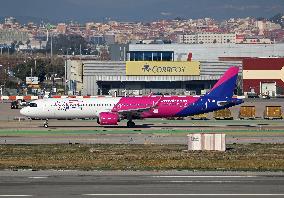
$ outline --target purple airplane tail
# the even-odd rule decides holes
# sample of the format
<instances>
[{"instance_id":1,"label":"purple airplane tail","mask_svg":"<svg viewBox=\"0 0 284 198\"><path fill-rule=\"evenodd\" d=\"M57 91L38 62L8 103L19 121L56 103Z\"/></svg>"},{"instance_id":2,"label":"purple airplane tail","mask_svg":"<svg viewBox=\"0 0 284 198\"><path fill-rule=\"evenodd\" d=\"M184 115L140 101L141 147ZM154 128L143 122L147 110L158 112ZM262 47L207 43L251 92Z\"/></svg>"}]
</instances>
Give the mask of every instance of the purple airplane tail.
<instances>
[{"instance_id":1,"label":"purple airplane tail","mask_svg":"<svg viewBox=\"0 0 284 198\"><path fill-rule=\"evenodd\" d=\"M238 75L239 68L234 66L232 67L230 67L218 81L214 86L214 87L205 95L210 97L227 98L232 98L233 94L234 94L234 90L236 86L236 83Z\"/></svg>"}]
</instances>

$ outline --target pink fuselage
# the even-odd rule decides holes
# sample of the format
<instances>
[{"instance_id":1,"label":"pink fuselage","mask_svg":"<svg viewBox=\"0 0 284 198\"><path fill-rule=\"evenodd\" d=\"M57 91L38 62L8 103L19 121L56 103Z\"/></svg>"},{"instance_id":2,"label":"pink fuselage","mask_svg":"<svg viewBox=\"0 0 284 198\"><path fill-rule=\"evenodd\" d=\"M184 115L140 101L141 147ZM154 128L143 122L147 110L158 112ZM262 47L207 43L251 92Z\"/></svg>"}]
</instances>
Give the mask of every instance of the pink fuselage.
<instances>
[{"instance_id":1,"label":"pink fuselage","mask_svg":"<svg viewBox=\"0 0 284 198\"><path fill-rule=\"evenodd\" d=\"M199 99L199 97L187 96L144 96L140 97L122 97L112 110L112 112L118 112L132 110L140 109L144 109L148 108L150 110L143 111L141 114L141 118L153 118L168 117L172 117L174 116L187 107L195 102Z\"/></svg>"}]
</instances>

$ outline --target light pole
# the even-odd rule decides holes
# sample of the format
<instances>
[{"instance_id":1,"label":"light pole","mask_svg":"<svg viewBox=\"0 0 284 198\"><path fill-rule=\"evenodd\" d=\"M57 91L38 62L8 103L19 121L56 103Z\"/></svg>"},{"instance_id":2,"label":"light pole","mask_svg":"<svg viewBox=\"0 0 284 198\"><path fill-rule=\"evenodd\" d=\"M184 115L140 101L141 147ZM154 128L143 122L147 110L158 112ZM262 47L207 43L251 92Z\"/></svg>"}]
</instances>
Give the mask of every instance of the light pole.
<instances>
[{"instance_id":1,"label":"light pole","mask_svg":"<svg viewBox=\"0 0 284 198\"><path fill-rule=\"evenodd\" d=\"M4 85L0 85L0 94L2 97L3 93L3 89ZM3 67L0 63L0 67L1 73L0 73L2 76L2 69ZM3 84L5 82L3 77ZM2 83L2 78L0 79L1 81L0 82Z\"/></svg>"},{"instance_id":2,"label":"light pole","mask_svg":"<svg viewBox=\"0 0 284 198\"><path fill-rule=\"evenodd\" d=\"M68 58L68 50L72 49L71 48L67 48L65 60L65 69L64 76L65 80L64 87L64 92L66 96L67 81L67 70L68 62L67 64Z\"/></svg>"},{"instance_id":3,"label":"light pole","mask_svg":"<svg viewBox=\"0 0 284 198\"><path fill-rule=\"evenodd\" d=\"M52 34L50 34L51 36L51 52L50 50L51 55L50 55L52 59L53 53L53 39Z\"/></svg>"}]
</instances>

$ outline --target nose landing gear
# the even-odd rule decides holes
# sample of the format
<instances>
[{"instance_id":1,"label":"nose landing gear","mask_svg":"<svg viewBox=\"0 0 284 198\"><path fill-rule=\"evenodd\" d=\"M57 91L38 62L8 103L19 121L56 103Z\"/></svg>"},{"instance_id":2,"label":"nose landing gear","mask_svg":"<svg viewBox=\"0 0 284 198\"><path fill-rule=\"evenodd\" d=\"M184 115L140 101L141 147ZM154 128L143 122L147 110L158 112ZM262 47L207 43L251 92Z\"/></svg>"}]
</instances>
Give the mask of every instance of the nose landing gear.
<instances>
[{"instance_id":1,"label":"nose landing gear","mask_svg":"<svg viewBox=\"0 0 284 198\"><path fill-rule=\"evenodd\" d=\"M45 121L43 126L46 128L48 128L48 119L45 120L47 121Z\"/></svg>"}]
</instances>

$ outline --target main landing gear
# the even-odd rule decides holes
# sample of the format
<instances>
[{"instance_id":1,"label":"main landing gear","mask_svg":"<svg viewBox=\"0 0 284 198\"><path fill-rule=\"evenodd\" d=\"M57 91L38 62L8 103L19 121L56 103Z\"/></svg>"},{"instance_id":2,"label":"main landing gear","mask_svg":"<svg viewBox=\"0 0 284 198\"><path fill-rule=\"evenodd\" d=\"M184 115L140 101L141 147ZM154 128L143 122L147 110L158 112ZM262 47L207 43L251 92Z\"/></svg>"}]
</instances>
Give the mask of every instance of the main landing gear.
<instances>
[{"instance_id":1,"label":"main landing gear","mask_svg":"<svg viewBox=\"0 0 284 198\"><path fill-rule=\"evenodd\" d=\"M46 128L48 128L48 119L45 120L47 121L45 121L43 126Z\"/></svg>"},{"instance_id":2,"label":"main landing gear","mask_svg":"<svg viewBox=\"0 0 284 198\"><path fill-rule=\"evenodd\" d=\"M135 123L131 120L130 119L127 123L127 127L130 128L134 128L135 127Z\"/></svg>"}]
</instances>

